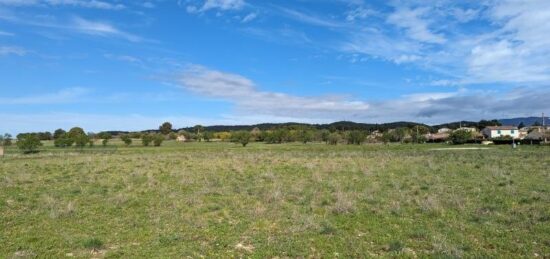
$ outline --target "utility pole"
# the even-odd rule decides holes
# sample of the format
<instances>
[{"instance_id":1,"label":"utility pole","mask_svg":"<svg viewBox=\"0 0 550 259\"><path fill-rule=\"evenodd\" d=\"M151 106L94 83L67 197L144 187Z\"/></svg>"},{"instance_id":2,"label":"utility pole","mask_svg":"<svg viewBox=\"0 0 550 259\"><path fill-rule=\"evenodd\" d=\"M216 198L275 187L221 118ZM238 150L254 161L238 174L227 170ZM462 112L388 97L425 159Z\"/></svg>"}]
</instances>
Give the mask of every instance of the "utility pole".
<instances>
[{"instance_id":1,"label":"utility pole","mask_svg":"<svg viewBox=\"0 0 550 259\"><path fill-rule=\"evenodd\" d=\"M547 143L547 132L545 122L545 116L543 111L542 116L542 130L544 137L544 143Z\"/></svg>"}]
</instances>

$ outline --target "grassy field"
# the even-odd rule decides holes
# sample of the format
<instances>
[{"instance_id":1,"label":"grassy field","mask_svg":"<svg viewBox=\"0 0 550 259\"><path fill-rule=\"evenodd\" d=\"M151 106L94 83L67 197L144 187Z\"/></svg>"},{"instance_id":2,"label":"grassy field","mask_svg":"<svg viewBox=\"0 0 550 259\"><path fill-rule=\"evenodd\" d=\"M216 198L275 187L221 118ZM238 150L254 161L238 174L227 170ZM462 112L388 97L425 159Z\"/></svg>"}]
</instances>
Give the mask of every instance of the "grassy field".
<instances>
[{"instance_id":1,"label":"grassy field","mask_svg":"<svg viewBox=\"0 0 550 259\"><path fill-rule=\"evenodd\" d=\"M294 144L272 145L253 143L245 148L229 143L185 143L168 142L161 148L132 146L103 149L99 147L82 152L72 149L61 151L47 145L42 153L24 156L10 149L0 163L0 257L105 257L109 258L256 257L394 257L550 257L550 148L525 146L513 151L509 146L492 147L488 150L433 150L447 145L397 145L329 146L321 144Z\"/></svg>"}]
</instances>

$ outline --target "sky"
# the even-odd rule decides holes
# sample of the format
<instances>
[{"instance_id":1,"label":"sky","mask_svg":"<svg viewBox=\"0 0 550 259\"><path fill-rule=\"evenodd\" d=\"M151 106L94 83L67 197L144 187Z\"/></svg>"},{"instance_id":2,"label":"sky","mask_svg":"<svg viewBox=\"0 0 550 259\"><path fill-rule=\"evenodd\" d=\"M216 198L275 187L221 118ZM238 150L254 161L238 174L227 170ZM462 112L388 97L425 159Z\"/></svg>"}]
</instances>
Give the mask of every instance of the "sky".
<instances>
[{"instance_id":1,"label":"sky","mask_svg":"<svg viewBox=\"0 0 550 259\"><path fill-rule=\"evenodd\" d=\"M156 128L164 121L169 121L177 128L196 125L233 125L272 122L327 123L344 120L369 123L380 123L406 120L434 124L454 121L537 116L543 112L550 113L550 0L409 0L304 0L282 1L226 0L160 0L138 1L108 0L0 0L0 132L52 131L58 128L83 127L86 131L119 130L140 130Z\"/></svg>"}]
</instances>

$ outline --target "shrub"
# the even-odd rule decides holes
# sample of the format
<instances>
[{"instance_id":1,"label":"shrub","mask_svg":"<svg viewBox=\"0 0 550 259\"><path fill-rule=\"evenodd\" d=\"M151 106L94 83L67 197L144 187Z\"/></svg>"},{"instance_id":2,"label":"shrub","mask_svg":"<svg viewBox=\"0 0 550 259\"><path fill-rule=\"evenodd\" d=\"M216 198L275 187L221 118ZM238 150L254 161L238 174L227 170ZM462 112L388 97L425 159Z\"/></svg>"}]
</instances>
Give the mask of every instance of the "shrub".
<instances>
[{"instance_id":1,"label":"shrub","mask_svg":"<svg viewBox=\"0 0 550 259\"><path fill-rule=\"evenodd\" d=\"M122 135L121 138L121 139L125 144L127 146L131 145L132 141L132 139L129 134L124 134L126 135Z\"/></svg>"},{"instance_id":2,"label":"shrub","mask_svg":"<svg viewBox=\"0 0 550 259\"><path fill-rule=\"evenodd\" d=\"M232 142L240 143L244 147L249 143L251 136L250 132L246 131L238 131L231 134L232 138Z\"/></svg>"},{"instance_id":3,"label":"shrub","mask_svg":"<svg viewBox=\"0 0 550 259\"><path fill-rule=\"evenodd\" d=\"M83 242L83 246L88 249L99 249L103 247L103 243L100 239L96 238L92 238L88 239Z\"/></svg>"},{"instance_id":4,"label":"shrub","mask_svg":"<svg viewBox=\"0 0 550 259\"><path fill-rule=\"evenodd\" d=\"M362 131L358 130L354 130L347 133L347 140L348 144L354 144L359 145L363 143L364 142L366 138L366 134Z\"/></svg>"},{"instance_id":5,"label":"shrub","mask_svg":"<svg viewBox=\"0 0 550 259\"><path fill-rule=\"evenodd\" d=\"M328 137L327 138L327 143L331 145L336 145L340 142L341 138L340 134L339 134L335 132L334 133L330 133Z\"/></svg>"},{"instance_id":6,"label":"shrub","mask_svg":"<svg viewBox=\"0 0 550 259\"><path fill-rule=\"evenodd\" d=\"M42 146L42 144L38 136L34 134L26 134L19 137L18 138L17 143L17 147L22 150L25 154L33 153L37 153L38 151L38 147Z\"/></svg>"},{"instance_id":7,"label":"shrub","mask_svg":"<svg viewBox=\"0 0 550 259\"><path fill-rule=\"evenodd\" d=\"M142 137L142 142L143 146L149 146L152 141L154 140L154 136L150 134L143 134Z\"/></svg>"},{"instance_id":8,"label":"shrub","mask_svg":"<svg viewBox=\"0 0 550 259\"><path fill-rule=\"evenodd\" d=\"M61 148L68 147L69 147L73 145L74 141L69 135L68 133L61 133L54 141L54 145L57 147L63 147Z\"/></svg>"},{"instance_id":9,"label":"shrub","mask_svg":"<svg viewBox=\"0 0 550 259\"><path fill-rule=\"evenodd\" d=\"M154 146L161 146L162 143L165 139L164 135L158 134L157 134L153 136L153 142Z\"/></svg>"},{"instance_id":10,"label":"shrub","mask_svg":"<svg viewBox=\"0 0 550 259\"><path fill-rule=\"evenodd\" d=\"M454 144L464 144L471 140L473 137L471 132L466 130L456 130L450 134L449 138L452 142Z\"/></svg>"}]
</instances>

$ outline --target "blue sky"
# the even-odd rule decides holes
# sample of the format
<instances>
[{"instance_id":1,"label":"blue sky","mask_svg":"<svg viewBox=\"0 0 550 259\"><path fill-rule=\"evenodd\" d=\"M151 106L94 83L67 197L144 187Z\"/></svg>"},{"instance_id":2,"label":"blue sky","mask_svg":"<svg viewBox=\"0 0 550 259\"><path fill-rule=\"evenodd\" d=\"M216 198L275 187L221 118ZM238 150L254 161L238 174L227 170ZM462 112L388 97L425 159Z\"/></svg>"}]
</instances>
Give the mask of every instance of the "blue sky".
<instances>
[{"instance_id":1,"label":"blue sky","mask_svg":"<svg viewBox=\"0 0 550 259\"><path fill-rule=\"evenodd\" d=\"M489 0L467 1L433 0L390 1L338 0L255 1L249 0L159 0L155 1L89 0L0 0L0 132L24 132L81 126L90 131L113 130L137 130L155 128L164 121L171 121L175 127L221 124L243 124L267 122L330 122L342 120L377 123L406 120L432 124L451 121L536 116L545 111L550 114L550 0Z\"/></svg>"}]
</instances>

